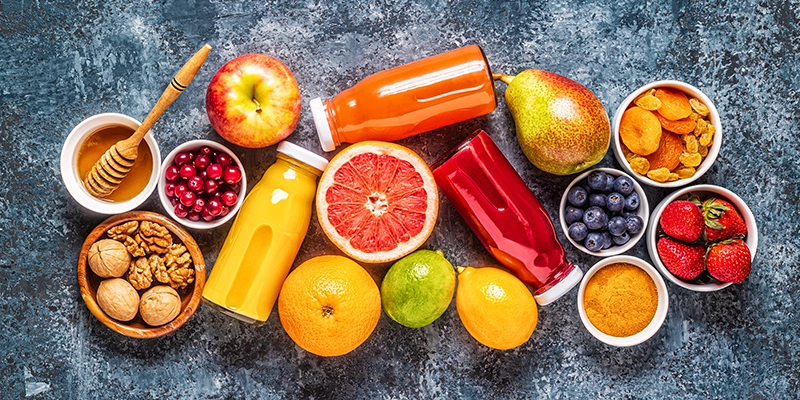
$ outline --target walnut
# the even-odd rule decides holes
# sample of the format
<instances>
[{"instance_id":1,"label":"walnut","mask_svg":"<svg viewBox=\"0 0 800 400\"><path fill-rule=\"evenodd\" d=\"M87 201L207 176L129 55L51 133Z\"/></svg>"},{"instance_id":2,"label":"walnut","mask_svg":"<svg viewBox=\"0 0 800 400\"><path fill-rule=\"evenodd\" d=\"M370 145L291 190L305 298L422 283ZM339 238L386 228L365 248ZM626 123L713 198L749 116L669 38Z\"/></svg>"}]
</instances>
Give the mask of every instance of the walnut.
<instances>
[{"instance_id":1,"label":"walnut","mask_svg":"<svg viewBox=\"0 0 800 400\"><path fill-rule=\"evenodd\" d=\"M146 255L144 249L139 246L135 239L130 236L123 236L123 243L129 253L134 257L141 257Z\"/></svg>"},{"instance_id":2,"label":"walnut","mask_svg":"<svg viewBox=\"0 0 800 400\"><path fill-rule=\"evenodd\" d=\"M147 259L143 257L141 257L130 263L130 267L128 275L128 280L133 287L137 290L141 290L149 288L153 282L153 277L150 266Z\"/></svg>"},{"instance_id":3,"label":"walnut","mask_svg":"<svg viewBox=\"0 0 800 400\"><path fill-rule=\"evenodd\" d=\"M121 321L130 321L135 317L139 308L139 295L130 283L120 278L105 279L99 285L96 298L98 304L103 311L112 318Z\"/></svg>"},{"instance_id":4,"label":"walnut","mask_svg":"<svg viewBox=\"0 0 800 400\"><path fill-rule=\"evenodd\" d=\"M191 256L184 245L180 244L174 244L168 247L167 252L163 259L163 264L151 265L154 274L159 282L166 283L175 289L181 289L185 288L194 281L195 273Z\"/></svg>"},{"instance_id":5,"label":"walnut","mask_svg":"<svg viewBox=\"0 0 800 400\"><path fill-rule=\"evenodd\" d=\"M115 240L109 239L102 239L92 244L88 252L88 263L92 271L99 276L103 278L112 278L120 277L126 272L131 261L131 257L123 244Z\"/></svg>"},{"instance_id":6,"label":"walnut","mask_svg":"<svg viewBox=\"0 0 800 400\"><path fill-rule=\"evenodd\" d=\"M133 236L139 227L139 221L130 221L125 223L115 226L111 228L107 231L107 235L111 238L121 242L124 242L126 236Z\"/></svg>"},{"instance_id":7,"label":"walnut","mask_svg":"<svg viewBox=\"0 0 800 400\"><path fill-rule=\"evenodd\" d=\"M159 285L150 289L142 295L139 305L139 310L143 320L149 325L154 326L158 326L163 325L173 320L180 313L181 307L181 300L179 295L173 288L163 285Z\"/></svg>"},{"instance_id":8,"label":"walnut","mask_svg":"<svg viewBox=\"0 0 800 400\"><path fill-rule=\"evenodd\" d=\"M167 252L166 248L173 244L172 236L166 228L159 224L148 221L142 221L139 228L139 232L136 234L135 239L139 246L144 249L145 253L150 254L163 254Z\"/></svg>"},{"instance_id":9,"label":"walnut","mask_svg":"<svg viewBox=\"0 0 800 400\"><path fill-rule=\"evenodd\" d=\"M169 275L167 272L167 268L164 261L164 258L157 255L152 255L149 260L151 271L152 274L157 281L163 283L169 283Z\"/></svg>"}]
</instances>

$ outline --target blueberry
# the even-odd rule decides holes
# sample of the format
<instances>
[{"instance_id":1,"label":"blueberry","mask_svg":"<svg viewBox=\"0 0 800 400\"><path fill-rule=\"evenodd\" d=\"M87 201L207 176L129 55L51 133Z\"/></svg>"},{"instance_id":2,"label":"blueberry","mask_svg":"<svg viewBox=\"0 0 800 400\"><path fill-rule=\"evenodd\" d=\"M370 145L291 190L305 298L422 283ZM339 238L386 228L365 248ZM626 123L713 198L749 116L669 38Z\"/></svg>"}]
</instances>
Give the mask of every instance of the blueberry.
<instances>
[{"instance_id":1,"label":"blueberry","mask_svg":"<svg viewBox=\"0 0 800 400\"><path fill-rule=\"evenodd\" d=\"M612 189L618 192L625 196L630 195L633 191L634 185L633 187L633 182L630 177L624 176L619 176L615 181Z\"/></svg>"},{"instance_id":2,"label":"blueberry","mask_svg":"<svg viewBox=\"0 0 800 400\"><path fill-rule=\"evenodd\" d=\"M587 236L584 242L584 246L591 251L598 251L602 250L604 241L602 234L595 232L590 232Z\"/></svg>"},{"instance_id":3,"label":"blueberry","mask_svg":"<svg viewBox=\"0 0 800 400\"><path fill-rule=\"evenodd\" d=\"M612 175L608 174L606 174L606 182L604 188L603 187L603 192L608 193L614 190L614 187L615 179Z\"/></svg>"},{"instance_id":4,"label":"blueberry","mask_svg":"<svg viewBox=\"0 0 800 400\"><path fill-rule=\"evenodd\" d=\"M606 197L604 194L600 193L593 193L589 195L589 205L591 206L595 206L605 208L606 206Z\"/></svg>"},{"instance_id":5,"label":"blueberry","mask_svg":"<svg viewBox=\"0 0 800 400\"><path fill-rule=\"evenodd\" d=\"M608 221L608 218L605 212L599 207L593 206L588 209L584 212L583 219L584 224L591 230L599 230L606 226Z\"/></svg>"},{"instance_id":6,"label":"blueberry","mask_svg":"<svg viewBox=\"0 0 800 400\"><path fill-rule=\"evenodd\" d=\"M582 187L578 186L574 186L568 191L567 198L568 202L572 205L576 207L582 207L586 205L588 195L586 190Z\"/></svg>"},{"instance_id":7,"label":"blueberry","mask_svg":"<svg viewBox=\"0 0 800 400\"><path fill-rule=\"evenodd\" d=\"M606 197L605 205L607 210L611 212L619 212L623 210L624 204L624 200L625 200L624 196L617 192L613 192Z\"/></svg>"},{"instance_id":8,"label":"blueberry","mask_svg":"<svg viewBox=\"0 0 800 400\"><path fill-rule=\"evenodd\" d=\"M613 242L617 245L623 245L629 241L630 239L630 234L627 232L623 232L623 234L622 235L614 236L612 238Z\"/></svg>"},{"instance_id":9,"label":"blueberry","mask_svg":"<svg viewBox=\"0 0 800 400\"><path fill-rule=\"evenodd\" d=\"M640 199L638 193L634 192L633 192L625 198L625 200L624 209L627 210L631 211L635 210L639 207L640 201Z\"/></svg>"},{"instance_id":10,"label":"blueberry","mask_svg":"<svg viewBox=\"0 0 800 400\"><path fill-rule=\"evenodd\" d=\"M575 222L570 225L568 229L568 233L569 237L573 239L574 241L579 242L583 241L587 236L589 232L587 228L584 223L580 222Z\"/></svg>"},{"instance_id":11,"label":"blueberry","mask_svg":"<svg viewBox=\"0 0 800 400\"><path fill-rule=\"evenodd\" d=\"M588 179L588 185L590 189L597 191L601 191L605 188L606 182L606 174L601 171L594 171L589 174Z\"/></svg>"},{"instance_id":12,"label":"blueberry","mask_svg":"<svg viewBox=\"0 0 800 400\"><path fill-rule=\"evenodd\" d=\"M623 208L623 211L621 215L626 218L636 216L638 216L638 214L636 211L632 211L624 210Z\"/></svg>"},{"instance_id":13,"label":"blueberry","mask_svg":"<svg viewBox=\"0 0 800 400\"><path fill-rule=\"evenodd\" d=\"M627 224L625 218L620 216L612 217L608 223L608 229L609 233L613 236L619 236L626 232L627 228Z\"/></svg>"},{"instance_id":14,"label":"blueberry","mask_svg":"<svg viewBox=\"0 0 800 400\"><path fill-rule=\"evenodd\" d=\"M577 221L582 221L584 210L573 206L567 206L565 210L565 220L567 224L571 224Z\"/></svg>"},{"instance_id":15,"label":"blueberry","mask_svg":"<svg viewBox=\"0 0 800 400\"><path fill-rule=\"evenodd\" d=\"M643 220L637 215L636 215L626 217L626 222L627 230L630 234L634 235L640 232L643 228Z\"/></svg>"},{"instance_id":16,"label":"blueberry","mask_svg":"<svg viewBox=\"0 0 800 400\"><path fill-rule=\"evenodd\" d=\"M602 249L606 249L612 246L612 235L607 231L602 231L601 236L602 234L603 242Z\"/></svg>"}]
</instances>

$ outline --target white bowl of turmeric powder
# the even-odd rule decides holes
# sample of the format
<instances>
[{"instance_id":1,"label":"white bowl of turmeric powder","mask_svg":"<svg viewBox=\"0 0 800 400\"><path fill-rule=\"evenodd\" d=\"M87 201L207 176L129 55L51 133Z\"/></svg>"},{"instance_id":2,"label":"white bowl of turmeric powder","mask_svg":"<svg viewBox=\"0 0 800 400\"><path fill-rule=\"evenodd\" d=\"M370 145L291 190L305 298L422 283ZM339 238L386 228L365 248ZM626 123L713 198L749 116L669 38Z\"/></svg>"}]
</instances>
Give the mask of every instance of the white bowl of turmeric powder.
<instances>
[{"instance_id":1,"label":"white bowl of turmeric powder","mask_svg":"<svg viewBox=\"0 0 800 400\"><path fill-rule=\"evenodd\" d=\"M619 347L627 347L637 345L651 338L660 328L665 320L669 304L667 287L660 273L650 264L636 257L621 255L606 258L597 263L586 272L580 286L577 300L580 317L587 330L596 338L604 343Z\"/></svg>"}]
</instances>

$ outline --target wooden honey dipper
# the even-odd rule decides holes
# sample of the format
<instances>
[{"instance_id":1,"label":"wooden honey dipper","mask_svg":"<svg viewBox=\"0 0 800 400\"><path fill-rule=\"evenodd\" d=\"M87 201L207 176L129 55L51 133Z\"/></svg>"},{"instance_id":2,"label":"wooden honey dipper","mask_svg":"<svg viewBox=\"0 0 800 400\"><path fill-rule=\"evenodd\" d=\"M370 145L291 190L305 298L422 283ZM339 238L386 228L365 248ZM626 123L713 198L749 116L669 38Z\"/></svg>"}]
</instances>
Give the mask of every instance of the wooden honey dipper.
<instances>
[{"instance_id":1,"label":"wooden honey dipper","mask_svg":"<svg viewBox=\"0 0 800 400\"><path fill-rule=\"evenodd\" d=\"M116 189L130 170L138 155L138 147L140 142L149 130L165 111L183 91L193 79L205 61L212 47L206 44L188 60L185 64L177 73L165 90L153 108L142 123L129 138L121 140L115 144L101 156L99 160L95 163L84 181L85 186L91 195L101 198L108 196Z\"/></svg>"}]
</instances>

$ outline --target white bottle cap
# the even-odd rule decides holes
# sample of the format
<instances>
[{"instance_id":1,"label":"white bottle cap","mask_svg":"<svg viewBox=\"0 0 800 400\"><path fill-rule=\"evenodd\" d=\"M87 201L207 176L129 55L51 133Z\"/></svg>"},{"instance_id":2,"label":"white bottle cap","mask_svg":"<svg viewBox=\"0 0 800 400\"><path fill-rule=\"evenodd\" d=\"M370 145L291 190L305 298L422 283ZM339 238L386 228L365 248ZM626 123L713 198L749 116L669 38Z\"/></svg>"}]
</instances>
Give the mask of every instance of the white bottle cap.
<instances>
[{"instance_id":1,"label":"white bottle cap","mask_svg":"<svg viewBox=\"0 0 800 400\"><path fill-rule=\"evenodd\" d=\"M555 301L567 293L579 283L580 283L583 274L579 267L574 267L572 271L558 283L546 291L538 295L535 295L534 298L539 305L544 306L549 304Z\"/></svg>"},{"instance_id":2,"label":"white bottle cap","mask_svg":"<svg viewBox=\"0 0 800 400\"><path fill-rule=\"evenodd\" d=\"M328 164L328 160L304 148L287 141L281 141L277 148L277 151L304 163L320 171L320 172L324 171Z\"/></svg>"},{"instance_id":3,"label":"white bottle cap","mask_svg":"<svg viewBox=\"0 0 800 400\"><path fill-rule=\"evenodd\" d=\"M321 98L315 98L310 101L310 106L313 118L321 146L324 151L329 152L335 150L336 146L332 134L331 129L328 123L327 117Z\"/></svg>"}]
</instances>

